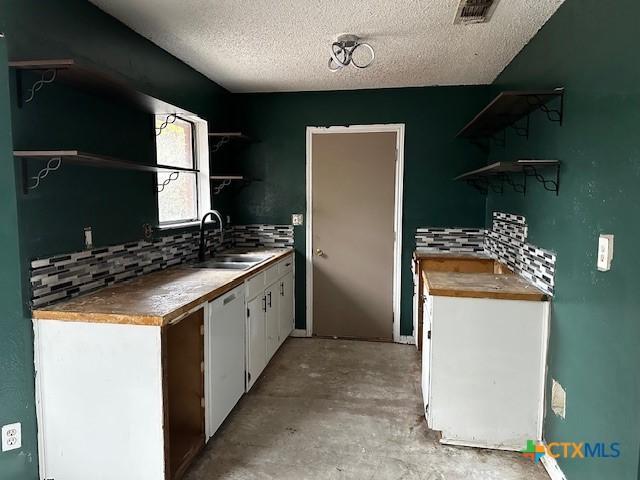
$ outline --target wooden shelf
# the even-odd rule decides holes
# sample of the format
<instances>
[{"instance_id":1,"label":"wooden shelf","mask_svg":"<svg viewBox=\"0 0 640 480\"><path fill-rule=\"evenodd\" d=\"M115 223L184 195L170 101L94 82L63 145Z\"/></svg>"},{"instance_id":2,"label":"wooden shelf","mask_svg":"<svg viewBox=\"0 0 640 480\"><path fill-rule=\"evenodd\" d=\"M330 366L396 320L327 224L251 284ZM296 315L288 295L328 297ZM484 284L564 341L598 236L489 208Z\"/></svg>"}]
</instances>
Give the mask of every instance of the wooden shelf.
<instances>
[{"instance_id":1,"label":"wooden shelf","mask_svg":"<svg viewBox=\"0 0 640 480\"><path fill-rule=\"evenodd\" d=\"M521 173L530 168L552 167L560 164L559 160L519 160L514 162L496 162L481 168L465 173L454 178L454 180L461 180L474 179L502 174L503 173Z\"/></svg>"},{"instance_id":2,"label":"wooden shelf","mask_svg":"<svg viewBox=\"0 0 640 480\"><path fill-rule=\"evenodd\" d=\"M243 176L239 175L215 175L210 177L211 180L222 181L228 180L231 181L243 181L247 179Z\"/></svg>"},{"instance_id":3,"label":"wooden shelf","mask_svg":"<svg viewBox=\"0 0 640 480\"><path fill-rule=\"evenodd\" d=\"M473 139L491 137L508 127L512 126L535 110L541 109L546 112L549 120L562 123L562 105L558 111L547 108L548 103L555 99L563 97L564 89L560 88L553 90L511 91L502 92L486 107L463 128L458 132L457 137ZM517 129L524 130L528 133L528 127L520 127Z\"/></svg>"},{"instance_id":4,"label":"wooden shelf","mask_svg":"<svg viewBox=\"0 0 640 480\"><path fill-rule=\"evenodd\" d=\"M208 135L213 138L227 138L230 140L251 141L251 138L241 132L210 132Z\"/></svg>"},{"instance_id":5,"label":"wooden shelf","mask_svg":"<svg viewBox=\"0 0 640 480\"><path fill-rule=\"evenodd\" d=\"M14 157L25 159L36 159L49 160L55 158L60 158L64 161L68 161L75 165L83 165L92 167L153 172L196 172L199 170L163 165L158 165L142 163L138 163L97 154L83 152L76 150L47 150L27 151L22 150L13 152Z\"/></svg>"},{"instance_id":6,"label":"wooden shelf","mask_svg":"<svg viewBox=\"0 0 640 480\"><path fill-rule=\"evenodd\" d=\"M560 180L560 160L518 160L514 162L496 162L486 166L457 176L454 180L466 182L484 194L486 194L491 190L496 193L504 193L504 187L505 183L518 193L526 194L527 188L527 179L530 177L541 183L545 190L555 192L558 196ZM547 178L539 171L546 168L555 168L554 176ZM521 177L514 177L520 173Z\"/></svg>"},{"instance_id":7,"label":"wooden shelf","mask_svg":"<svg viewBox=\"0 0 640 480\"><path fill-rule=\"evenodd\" d=\"M152 96L132 87L130 83L125 78L113 73L109 73L84 63L80 64L76 59L60 59L58 60L32 60L10 61L8 67L21 71L29 71L40 72L55 71L55 80L102 97L131 105L149 113L158 115L179 114L193 117L193 113ZM30 86L23 84L19 101Z\"/></svg>"}]
</instances>

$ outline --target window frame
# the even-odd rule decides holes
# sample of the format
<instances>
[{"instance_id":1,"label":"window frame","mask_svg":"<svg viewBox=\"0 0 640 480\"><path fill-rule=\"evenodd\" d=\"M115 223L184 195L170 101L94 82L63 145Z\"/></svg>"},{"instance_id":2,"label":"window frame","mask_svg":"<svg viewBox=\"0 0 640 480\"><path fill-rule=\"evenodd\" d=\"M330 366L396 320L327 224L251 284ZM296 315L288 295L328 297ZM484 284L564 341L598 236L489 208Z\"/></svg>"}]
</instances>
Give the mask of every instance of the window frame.
<instances>
[{"instance_id":1,"label":"window frame","mask_svg":"<svg viewBox=\"0 0 640 480\"><path fill-rule=\"evenodd\" d=\"M166 229L179 228L198 224L203 214L211 209L211 204L209 180L209 162L208 129L206 121L194 115L176 114L175 118L187 123L191 125L191 146L192 150L191 161L192 168L176 167L174 171L178 172L193 173L195 176L196 212L197 218L166 221L160 222L160 200L159 196L161 192L156 192L156 208L158 229L162 230ZM166 115L154 115L154 126L158 118L167 119ZM160 165L171 171L172 166L164 165ZM156 162L158 161L157 150L156 151ZM156 185L158 182L158 175L156 175Z\"/></svg>"}]
</instances>

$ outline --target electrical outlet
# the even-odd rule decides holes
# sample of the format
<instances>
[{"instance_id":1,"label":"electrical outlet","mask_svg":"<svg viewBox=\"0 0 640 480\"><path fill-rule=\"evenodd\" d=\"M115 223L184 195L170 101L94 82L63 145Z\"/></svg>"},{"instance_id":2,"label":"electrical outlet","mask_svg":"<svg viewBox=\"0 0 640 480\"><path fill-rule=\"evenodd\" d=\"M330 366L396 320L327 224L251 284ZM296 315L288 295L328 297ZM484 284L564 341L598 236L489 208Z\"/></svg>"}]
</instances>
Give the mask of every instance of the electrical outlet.
<instances>
[{"instance_id":1,"label":"electrical outlet","mask_svg":"<svg viewBox=\"0 0 640 480\"><path fill-rule=\"evenodd\" d=\"M614 235L608 234L601 234L599 238L598 251L597 267L599 271L606 271L610 270L613 256Z\"/></svg>"},{"instance_id":2,"label":"electrical outlet","mask_svg":"<svg viewBox=\"0 0 640 480\"><path fill-rule=\"evenodd\" d=\"M292 214L292 223L294 226L298 226L303 225L304 221L304 215L302 214Z\"/></svg>"},{"instance_id":3,"label":"electrical outlet","mask_svg":"<svg viewBox=\"0 0 640 480\"><path fill-rule=\"evenodd\" d=\"M85 227L84 230L85 248L88 250L93 248L92 228L90 227Z\"/></svg>"},{"instance_id":4,"label":"electrical outlet","mask_svg":"<svg viewBox=\"0 0 640 480\"><path fill-rule=\"evenodd\" d=\"M21 448L21 424L19 423L4 425L1 432L2 438L2 451L4 452Z\"/></svg>"}]
</instances>

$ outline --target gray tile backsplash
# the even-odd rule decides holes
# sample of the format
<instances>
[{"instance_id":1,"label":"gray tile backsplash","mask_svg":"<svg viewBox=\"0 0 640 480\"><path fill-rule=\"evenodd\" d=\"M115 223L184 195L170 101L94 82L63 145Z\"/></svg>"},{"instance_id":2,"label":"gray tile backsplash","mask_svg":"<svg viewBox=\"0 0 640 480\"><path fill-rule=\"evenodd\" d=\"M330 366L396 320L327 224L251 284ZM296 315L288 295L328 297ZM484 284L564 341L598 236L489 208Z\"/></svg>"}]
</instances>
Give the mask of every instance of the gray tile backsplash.
<instances>
[{"instance_id":1,"label":"gray tile backsplash","mask_svg":"<svg viewBox=\"0 0 640 480\"><path fill-rule=\"evenodd\" d=\"M525 278L549 295L553 295L556 255L551 252L532 245L526 242L528 234L528 228L525 217L501 212L493 212L491 229L437 228L418 228L416 232L416 248L425 251L432 251L472 252L483 251L509 266L512 270Z\"/></svg>"},{"instance_id":2,"label":"gray tile backsplash","mask_svg":"<svg viewBox=\"0 0 640 480\"><path fill-rule=\"evenodd\" d=\"M178 264L194 261L197 257L199 245L199 231L174 235L170 235L151 241L140 241L32 260L30 279L32 291L31 302L33 307L42 307L64 299L70 298L119 282ZM293 246L293 227L288 225L239 225L225 228L223 240L217 232L209 231L207 235L207 247L210 252L217 252L235 247L272 248Z\"/></svg>"},{"instance_id":3,"label":"gray tile backsplash","mask_svg":"<svg viewBox=\"0 0 640 480\"><path fill-rule=\"evenodd\" d=\"M480 252L484 250L485 229L449 228L418 228L415 237L417 250L430 251L475 252Z\"/></svg>"}]
</instances>

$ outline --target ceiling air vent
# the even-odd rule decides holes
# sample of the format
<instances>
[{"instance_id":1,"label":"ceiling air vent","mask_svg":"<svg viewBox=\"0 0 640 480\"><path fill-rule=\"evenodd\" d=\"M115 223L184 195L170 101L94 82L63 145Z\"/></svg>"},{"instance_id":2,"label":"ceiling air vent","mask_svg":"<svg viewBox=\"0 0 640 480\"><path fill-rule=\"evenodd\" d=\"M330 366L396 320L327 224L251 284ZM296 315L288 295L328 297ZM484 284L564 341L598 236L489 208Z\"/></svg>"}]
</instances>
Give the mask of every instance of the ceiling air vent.
<instances>
[{"instance_id":1,"label":"ceiling air vent","mask_svg":"<svg viewBox=\"0 0 640 480\"><path fill-rule=\"evenodd\" d=\"M484 23L489 21L499 1L500 0L462 0L458 8L454 22L454 24Z\"/></svg>"}]
</instances>

